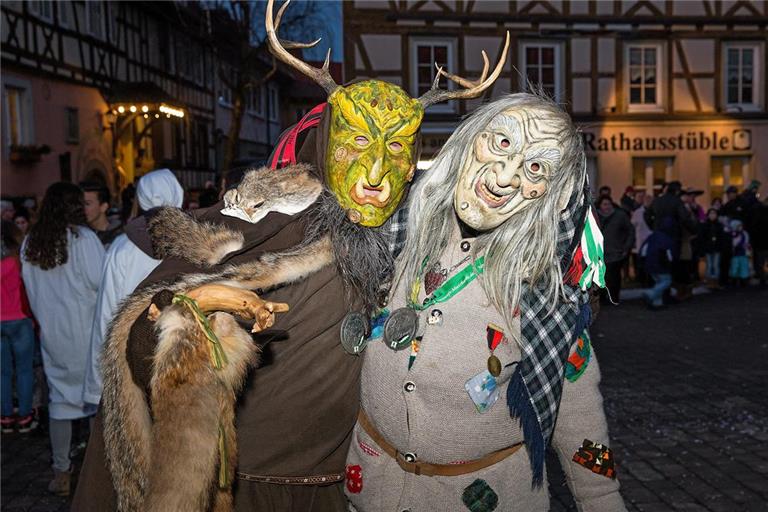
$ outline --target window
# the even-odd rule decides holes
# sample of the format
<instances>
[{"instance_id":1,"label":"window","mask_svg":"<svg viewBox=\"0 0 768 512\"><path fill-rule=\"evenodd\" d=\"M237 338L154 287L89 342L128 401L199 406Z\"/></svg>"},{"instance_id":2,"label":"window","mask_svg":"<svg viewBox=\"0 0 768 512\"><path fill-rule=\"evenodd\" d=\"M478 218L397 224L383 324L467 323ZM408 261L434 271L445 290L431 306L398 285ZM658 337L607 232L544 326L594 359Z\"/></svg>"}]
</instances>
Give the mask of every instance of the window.
<instances>
[{"instance_id":1,"label":"window","mask_svg":"<svg viewBox=\"0 0 768 512\"><path fill-rule=\"evenodd\" d=\"M658 195L662 192L663 184L674 179L674 157L636 157L632 159L633 166L632 185L635 190L652 191L654 195Z\"/></svg>"},{"instance_id":2,"label":"window","mask_svg":"<svg viewBox=\"0 0 768 512\"><path fill-rule=\"evenodd\" d=\"M5 100L6 124L7 142L9 146L18 145L22 145L28 142L26 139L24 131L23 102L24 89L13 87L5 87Z\"/></svg>"},{"instance_id":3,"label":"window","mask_svg":"<svg viewBox=\"0 0 768 512\"><path fill-rule=\"evenodd\" d=\"M53 2L50 0L45 1L33 1L29 2L28 7L30 12L34 14L40 18L50 22L53 20Z\"/></svg>"},{"instance_id":4,"label":"window","mask_svg":"<svg viewBox=\"0 0 768 512\"><path fill-rule=\"evenodd\" d=\"M86 22L87 29L89 34L100 39L104 38L104 27L103 4L99 1L90 1L85 2Z\"/></svg>"},{"instance_id":5,"label":"window","mask_svg":"<svg viewBox=\"0 0 768 512\"><path fill-rule=\"evenodd\" d=\"M414 40L411 46L411 78L414 97L419 97L428 91L432 86L437 72L436 65L453 72L454 66L454 59L453 55L454 41L429 38L420 38ZM436 105L430 108L435 112L454 112L453 102L448 103ZM454 83L443 78L440 85L444 88L453 89Z\"/></svg>"},{"instance_id":6,"label":"window","mask_svg":"<svg viewBox=\"0 0 768 512\"><path fill-rule=\"evenodd\" d=\"M741 191L748 181L751 157L748 155L742 155L738 156L720 156L712 157L711 161L710 178L709 182L710 186L710 198L723 197L725 190L730 186L736 186Z\"/></svg>"},{"instance_id":7,"label":"window","mask_svg":"<svg viewBox=\"0 0 768 512\"><path fill-rule=\"evenodd\" d=\"M58 18L59 25L63 27L70 27L70 18L71 10L73 6L71 2L64 1L62 2L57 2L56 6L57 10Z\"/></svg>"},{"instance_id":8,"label":"window","mask_svg":"<svg viewBox=\"0 0 768 512\"><path fill-rule=\"evenodd\" d=\"M106 14L107 30L109 37L110 42L114 44L118 44L118 24L117 20L118 16L118 11L120 8L120 4L116 3L105 3Z\"/></svg>"},{"instance_id":9,"label":"window","mask_svg":"<svg viewBox=\"0 0 768 512\"><path fill-rule=\"evenodd\" d=\"M264 115L264 108L263 87L259 86L252 90L253 98L254 110L257 115Z\"/></svg>"},{"instance_id":10,"label":"window","mask_svg":"<svg viewBox=\"0 0 768 512\"><path fill-rule=\"evenodd\" d=\"M279 117L278 104L278 91L276 87L269 86L268 89L268 112L270 121L277 121Z\"/></svg>"},{"instance_id":11,"label":"window","mask_svg":"<svg viewBox=\"0 0 768 512\"><path fill-rule=\"evenodd\" d=\"M662 109L662 68L661 61L662 47L658 44L644 44L640 45L628 45L626 50L628 97L629 111L656 110Z\"/></svg>"},{"instance_id":12,"label":"window","mask_svg":"<svg viewBox=\"0 0 768 512\"><path fill-rule=\"evenodd\" d=\"M536 88L541 87L546 94L558 100L562 94L561 65L560 46L556 44L530 43L524 43L521 55L521 69L525 70L526 83L522 85L525 90L529 90L529 84Z\"/></svg>"},{"instance_id":13,"label":"window","mask_svg":"<svg viewBox=\"0 0 768 512\"><path fill-rule=\"evenodd\" d=\"M725 82L724 86L725 102L728 107L739 107L751 110L758 109L760 104L761 60L760 50L761 46L755 43L740 43L738 44L727 44L724 53L725 63L724 61Z\"/></svg>"},{"instance_id":14,"label":"window","mask_svg":"<svg viewBox=\"0 0 768 512\"><path fill-rule=\"evenodd\" d=\"M66 143L71 144L77 144L79 141L79 124L78 109L74 108L65 108L65 123Z\"/></svg>"}]
</instances>

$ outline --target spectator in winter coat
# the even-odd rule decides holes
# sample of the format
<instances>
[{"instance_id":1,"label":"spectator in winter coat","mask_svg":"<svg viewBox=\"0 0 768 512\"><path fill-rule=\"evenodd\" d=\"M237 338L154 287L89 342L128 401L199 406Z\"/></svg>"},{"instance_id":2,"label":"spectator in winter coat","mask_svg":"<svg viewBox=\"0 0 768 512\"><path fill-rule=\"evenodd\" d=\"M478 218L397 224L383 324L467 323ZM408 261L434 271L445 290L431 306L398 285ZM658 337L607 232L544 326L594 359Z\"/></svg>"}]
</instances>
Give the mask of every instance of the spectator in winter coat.
<instances>
[{"instance_id":1,"label":"spectator in winter coat","mask_svg":"<svg viewBox=\"0 0 768 512\"><path fill-rule=\"evenodd\" d=\"M721 254L726 238L724 228L718 217L718 211L711 207L707 214L707 220L701 224L698 238L700 241L700 247L706 259L706 270L705 275L709 286L713 288L718 286L720 275Z\"/></svg>"},{"instance_id":2,"label":"spectator in winter coat","mask_svg":"<svg viewBox=\"0 0 768 512\"><path fill-rule=\"evenodd\" d=\"M662 221L659 229L654 231L648 238L641 249L640 255L644 260L644 267L654 280L654 287L644 290L644 294L650 309L660 309L663 305L663 295L670 288L672 280L671 274L673 263L678 258L679 243L669 234L674 231L674 221L670 216Z\"/></svg>"},{"instance_id":3,"label":"spectator in winter coat","mask_svg":"<svg viewBox=\"0 0 768 512\"><path fill-rule=\"evenodd\" d=\"M642 246L652 231L645 221L644 215L646 210L650 205L653 199L651 195L646 195L644 191L639 191L635 193L635 199L640 206L632 212L630 220L634 228L635 237L635 241L631 256L633 260L633 264L635 271L636 280L646 286L650 285L649 277L644 269L642 264L643 260L639 255Z\"/></svg>"},{"instance_id":4,"label":"spectator in winter coat","mask_svg":"<svg viewBox=\"0 0 768 512\"><path fill-rule=\"evenodd\" d=\"M634 230L627 213L620 208L615 208L611 198L603 195L598 202L598 219L604 239L604 258L606 266L605 281L610 299L616 302L620 300L621 280L621 269L634 243Z\"/></svg>"},{"instance_id":5,"label":"spectator in winter coat","mask_svg":"<svg viewBox=\"0 0 768 512\"><path fill-rule=\"evenodd\" d=\"M173 173L167 169L160 169L144 175L137 184L136 197L142 213L126 225L125 233L116 238L107 252L99 286L99 293L90 341L90 348L83 390L83 400L93 411L100 400L102 387L102 378L99 366L102 345L105 340L108 326L114 315L120 302L126 297L160 264L161 260L153 257L152 247L147 231L147 214L154 208L165 206L180 208L183 202L184 191Z\"/></svg>"},{"instance_id":6,"label":"spectator in winter coat","mask_svg":"<svg viewBox=\"0 0 768 512\"><path fill-rule=\"evenodd\" d=\"M625 194L621 197L620 202L621 207L629 214L630 214L639 207L643 203L639 203L636 201L635 194L633 187L629 186L625 190Z\"/></svg>"},{"instance_id":7,"label":"spectator in winter coat","mask_svg":"<svg viewBox=\"0 0 768 512\"><path fill-rule=\"evenodd\" d=\"M745 210L741 195L739 195L737 187L733 186L729 186L726 190L726 201L720 210L720 214L726 216L729 220L736 219L744 221Z\"/></svg>"},{"instance_id":8,"label":"spectator in winter coat","mask_svg":"<svg viewBox=\"0 0 768 512\"><path fill-rule=\"evenodd\" d=\"M667 217L671 218L673 222L669 226L671 232L668 234L678 241L681 239L683 228L695 233L697 226L696 222L691 213L685 206L679 196L681 191L681 185L679 181L673 181L668 184L665 193L654 199L650 207L646 209L645 216L646 223L655 231L660 228L662 220Z\"/></svg>"},{"instance_id":9,"label":"spectator in winter coat","mask_svg":"<svg viewBox=\"0 0 768 512\"><path fill-rule=\"evenodd\" d=\"M765 286L768 280L768 276L765 268L768 261L768 202L763 201L755 208L752 220L752 245L754 252L754 265L756 276L759 279L761 288Z\"/></svg>"},{"instance_id":10,"label":"spectator in winter coat","mask_svg":"<svg viewBox=\"0 0 768 512\"><path fill-rule=\"evenodd\" d=\"M73 420L88 416L82 400L82 391L99 281L104 255L102 243L86 224L83 191L75 185L61 182L51 185L47 190L41 206L38 221L31 229L22 246L22 275L33 313L40 325L41 345L45 372L49 390L49 430L53 456L54 479L49 484L49 491L62 496L69 496L71 471L70 450Z\"/></svg>"},{"instance_id":11,"label":"spectator in winter coat","mask_svg":"<svg viewBox=\"0 0 768 512\"><path fill-rule=\"evenodd\" d=\"M749 234L745 231L741 220L735 219L731 221L732 253L729 276L734 284L745 285L750 276L748 254L750 250L750 241Z\"/></svg>"}]
</instances>

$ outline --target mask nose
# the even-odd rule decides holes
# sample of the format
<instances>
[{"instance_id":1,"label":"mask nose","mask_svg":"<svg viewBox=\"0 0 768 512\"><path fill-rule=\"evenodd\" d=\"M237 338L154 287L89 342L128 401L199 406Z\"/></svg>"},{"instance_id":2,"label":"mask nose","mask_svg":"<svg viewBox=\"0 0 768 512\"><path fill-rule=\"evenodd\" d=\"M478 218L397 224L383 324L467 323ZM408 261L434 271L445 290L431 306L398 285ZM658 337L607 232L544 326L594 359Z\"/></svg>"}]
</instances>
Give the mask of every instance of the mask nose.
<instances>
[{"instance_id":1,"label":"mask nose","mask_svg":"<svg viewBox=\"0 0 768 512\"><path fill-rule=\"evenodd\" d=\"M509 187L518 188L520 185L520 179L517 172L522 164L523 157L520 155L516 155L508 162L495 162L492 168L496 176L496 182L499 187Z\"/></svg>"},{"instance_id":2,"label":"mask nose","mask_svg":"<svg viewBox=\"0 0 768 512\"><path fill-rule=\"evenodd\" d=\"M380 185L385 173L384 174L383 161L383 157L379 156L374 163L371 169L368 173L368 181L371 186L377 187Z\"/></svg>"}]
</instances>

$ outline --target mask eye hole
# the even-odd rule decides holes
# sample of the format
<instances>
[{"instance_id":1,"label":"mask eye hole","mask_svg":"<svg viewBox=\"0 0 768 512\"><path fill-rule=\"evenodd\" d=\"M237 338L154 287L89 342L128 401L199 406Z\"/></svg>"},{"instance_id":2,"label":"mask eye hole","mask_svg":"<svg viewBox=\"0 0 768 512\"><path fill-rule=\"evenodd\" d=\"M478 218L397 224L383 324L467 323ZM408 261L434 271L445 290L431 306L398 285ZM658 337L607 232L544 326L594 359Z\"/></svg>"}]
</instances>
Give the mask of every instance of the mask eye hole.
<instances>
[{"instance_id":1,"label":"mask eye hole","mask_svg":"<svg viewBox=\"0 0 768 512\"><path fill-rule=\"evenodd\" d=\"M367 137L360 135L354 138L356 144L361 147L366 147L369 143L369 141Z\"/></svg>"},{"instance_id":2,"label":"mask eye hole","mask_svg":"<svg viewBox=\"0 0 768 512\"><path fill-rule=\"evenodd\" d=\"M540 169L540 165L536 162L534 162L530 164L530 168L532 172L538 172Z\"/></svg>"},{"instance_id":3,"label":"mask eye hole","mask_svg":"<svg viewBox=\"0 0 768 512\"><path fill-rule=\"evenodd\" d=\"M399 143L401 142L391 142L388 144L389 148L392 152L398 153L403 150L403 144Z\"/></svg>"},{"instance_id":4,"label":"mask eye hole","mask_svg":"<svg viewBox=\"0 0 768 512\"><path fill-rule=\"evenodd\" d=\"M500 147L505 148L505 149L509 147L510 147L511 143L509 139L507 138L502 138L499 143Z\"/></svg>"}]
</instances>

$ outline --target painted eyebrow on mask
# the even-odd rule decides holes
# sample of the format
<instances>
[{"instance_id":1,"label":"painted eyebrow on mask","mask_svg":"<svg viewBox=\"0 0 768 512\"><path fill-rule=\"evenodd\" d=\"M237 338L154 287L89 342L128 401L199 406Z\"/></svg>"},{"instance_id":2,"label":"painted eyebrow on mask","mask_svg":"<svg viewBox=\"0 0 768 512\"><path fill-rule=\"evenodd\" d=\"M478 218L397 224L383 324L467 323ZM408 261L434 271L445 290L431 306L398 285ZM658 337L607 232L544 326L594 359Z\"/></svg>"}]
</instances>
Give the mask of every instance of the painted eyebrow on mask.
<instances>
[{"instance_id":1,"label":"painted eyebrow on mask","mask_svg":"<svg viewBox=\"0 0 768 512\"><path fill-rule=\"evenodd\" d=\"M489 131L502 130L507 134L511 136L513 140L511 141L514 145L514 147L518 147L521 145L522 135L522 131L519 123L517 119L511 116L499 115L491 120L486 130Z\"/></svg>"},{"instance_id":2,"label":"painted eyebrow on mask","mask_svg":"<svg viewBox=\"0 0 768 512\"><path fill-rule=\"evenodd\" d=\"M525 158L526 162L534 159L541 159L549 161L551 163L555 163L559 161L561 156L561 152L558 148L548 147L536 147L529 149L526 153Z\"/></svg>"}]
</instances>

